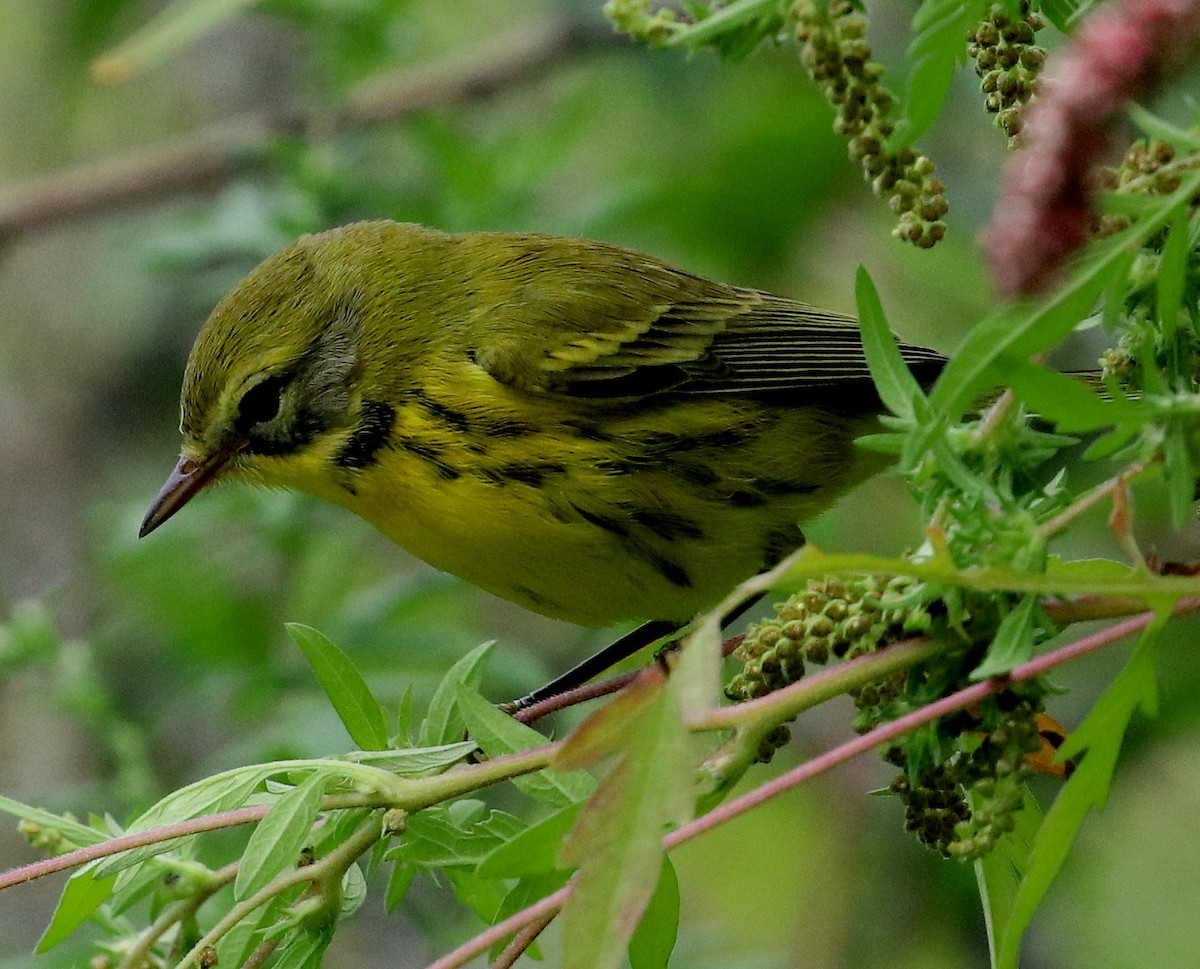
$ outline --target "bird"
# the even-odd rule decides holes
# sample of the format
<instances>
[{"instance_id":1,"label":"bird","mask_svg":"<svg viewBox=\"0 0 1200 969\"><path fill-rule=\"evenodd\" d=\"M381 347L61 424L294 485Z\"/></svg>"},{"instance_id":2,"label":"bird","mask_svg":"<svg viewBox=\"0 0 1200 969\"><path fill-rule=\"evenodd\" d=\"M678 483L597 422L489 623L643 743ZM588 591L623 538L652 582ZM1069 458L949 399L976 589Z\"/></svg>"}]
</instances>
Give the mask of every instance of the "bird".
<instances>
[{"instance_id":1,"label":"bird","mask_svg":"<svg viewBox=\"0 0 1200 969\"><path fill-rule=\"evenodd\" d=\"M873 385L856 320L790 299L711 280L626 248L584 239L532 233L446 231L377 219L304 236L257 266L220 300L198 333L185 367L181 395L181 455L140 526L145 537L215 482L247 482L305 492L348 509L429 564L542 615L590 627L635 620L679 627L720 599L734 584L775 564L805 542L800 526L889 462L888 456L855 446L855 437L878 430L883 405ZM932 348L899 343L900 353L923 387L934 381L947 359Z\"/></svg>"}]
</instances>

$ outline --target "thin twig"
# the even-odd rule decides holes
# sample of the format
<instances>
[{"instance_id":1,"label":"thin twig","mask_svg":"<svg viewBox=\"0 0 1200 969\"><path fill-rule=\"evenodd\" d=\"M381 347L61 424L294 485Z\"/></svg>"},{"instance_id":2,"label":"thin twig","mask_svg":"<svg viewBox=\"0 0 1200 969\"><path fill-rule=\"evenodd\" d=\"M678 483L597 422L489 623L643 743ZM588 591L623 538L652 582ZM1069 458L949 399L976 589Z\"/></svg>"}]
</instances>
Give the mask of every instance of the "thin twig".
<instances>
[{"instance_id":1,"label":"thin twig","mask_svg":"<svg viewBox=\"0 0 1200 969\"><path fill-rule=\"evenodd\" d=\"M151 964L149 958L154 946L165 932L194 913L218 890L235 879L240 865L234 862L212 874L207 884L190 896L165 909L142 935L134 946L128 950L115 969L140 969Z\"/></svg>"},{"instance_id":2,"label":"thin twig","mask_svg":"<svg viewBox=\"0 0 1200 969\"><path fill-rule=\"evenodd\" d=\"M616 35L567 20L548 20L535 29L504 37L483 51L459 52L446 60L427 64L366 82L351 91L337 117L309 117L296 107L269 114L256 112L159 145L89 163L10 187L0 194L0 239L82 216L156 199L200 191L214 191L242 173L267 167L271 156L266 150L277 138L318 133L327 136L388 122L429 108L463 103L538 77L562 64L565 56L611 43Z\"/></svg>"},{"instance_id":3,"label":"thin twig","mask_svg":"<svg viewBox=\"0 0 1200 969\"><path fill-rule=\"evenodd\" d=\"M504 949L492 965L490 969L510 969L558 914L555 910L546 913L539 919L525 926Z\"/></svg>"},{"instance_id":4,"label":"thin twig","mask_svg":"<svg viewBox=\"0 0 1200 969\"><path fill-rule=\"evenodd\" d=\"M592 682L558 694L524 708L513 715L514 719L526 724L532 723L548 715L569 707L617 692L629 685L645 667ZM736 635L723 641L723 655L728 656L744 641L745 635Z\"/></svg>"}]
</instances>

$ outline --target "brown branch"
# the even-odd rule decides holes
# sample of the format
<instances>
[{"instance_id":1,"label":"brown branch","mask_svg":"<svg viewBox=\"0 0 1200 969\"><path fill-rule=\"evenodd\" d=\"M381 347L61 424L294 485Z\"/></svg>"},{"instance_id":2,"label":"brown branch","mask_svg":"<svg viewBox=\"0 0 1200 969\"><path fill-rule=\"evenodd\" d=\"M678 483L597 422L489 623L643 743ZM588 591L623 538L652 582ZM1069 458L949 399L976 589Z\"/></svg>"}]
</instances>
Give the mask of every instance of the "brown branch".
<instances>
[{"instance_id":1,"label":"brown branch","mask_svg":"<svg viewBox=\"0 0 1200 969\"><path fill-rule=\"evenodd\" d=\"M267 167L271 142L282 136L330 136L391 121L419 111L467 102L517 84L534 81L572 54L609 45L616 35L566 20L544 22L538 28L500 38L483 50L459 52L443 60L403 70L364 82L350 91L335 117L308 117L295 107L272 114L257 113L214 125L156 146L80 165L0 191L0 241L23 232L80 217L171 196L214 191L238 175Z\"/></svg>"}]
</instances>

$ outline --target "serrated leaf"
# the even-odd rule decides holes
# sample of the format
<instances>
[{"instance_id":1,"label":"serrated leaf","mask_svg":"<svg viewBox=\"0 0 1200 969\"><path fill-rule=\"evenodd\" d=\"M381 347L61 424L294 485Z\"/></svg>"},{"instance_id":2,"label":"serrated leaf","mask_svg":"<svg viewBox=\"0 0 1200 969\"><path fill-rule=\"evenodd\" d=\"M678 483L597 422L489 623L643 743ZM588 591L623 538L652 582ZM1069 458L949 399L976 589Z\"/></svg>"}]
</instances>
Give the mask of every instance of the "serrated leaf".
<instances>
[{"instance_id":1,"label":"serrated leaf","mask_svg":"<svg viewBox=\"0 0 1200 969\"><path fill-rule=\"evenodd\" d=\"M388 734L386 713L372 695L363 678L348 656L317 629L298 623L285 623L285 629L304 654L326 694L354 743L364 750L385 750L388 746Z\"/></svg>"},{"instance_id":2,"label":"serrated leaf","mask_svg":"<svg viewBox=\"0 0 1200 969\"><path fill-rule=\"evenodd\" d=\"M280 799L256 825L243 852L234 886L234 899L240 901L252 895L279 874L295 865L317 817L326 778L324 774L315 773Z\"/></svg>"},{"instance_id":3,"label":"serrated leaf","mask_svg":"<svg viewBox=\"0 0 1200 969\"><path fill-rule=\"evenodd\" d=\"M517 721L488 702L474 690L461 686L458 690L458 709L464 720L469 732L490 758L525 750L548 743L547 738L532 728ZM541 803L558 807L580 801L587 797L595 787L595 781L580 771L568 772L547 768L535 773L512 778L511 783L525 794Z\"/></svg>"},{"instance_id":4,"label":"serrated leaf","mask_svg":"<svg viewBox=\"0 0 1200 969\"><path fill-rule=\"evenodd\" d=\"M628 952L631 969L666 969L677 938L680 912L680 899L677 875L669 858L665 857L657 887L629 944Z\"/></svg>"},{"instance_id":5,"label":"serrated leaf","mask_svg":"<svg viewBox=\"0 0 1200 969\"><path fill-rule=\"evenodd\" d=\"M857 271L855 288L857 309L864 351L876 389L882 402L896 415L910 419L914 416L913 400L923 392L904 361L887 321L875 286L866 269L860 266Z\"/></svg>"},{"instance_id":6,"label":"serrated leaf","mask_svg":"<svg viewBox=\"0 0 1200 969\"><path fill-rule=\"evenodd\" d=\"M480 862L476 872L483 878L513 878L545 873L558 869L559 852L563 841L576 819L582 804L576 803L567 806L531 825L494 849Z\"/></svg>"},{"instance_id":7,"label":"serrated leaf","mask_svg":"<svg viewBox=\"0 0 1200 969\"><path fill-rule=\"evenodd\" d=\"M693 765L689 753L689 737L683 722L672 679L665 682L647 679L636 682L628 689L645 695L629 706L636 714L621 735L621 756L581 812L562 849L562 863L578 866L574 890L563 911L564 969L615 969L620 963L630 939L658 883L663 859L662 838L668 824L683 822L692 812Z\"/></svg>"},{"instance_id":8,"label":"serrated leaf","mask_svg":"<svg viewBox=\"0 0 1200 969\"><path fill-rule=\"evenodd\" d=\"M37 944L35 951L40 954L48 951L69 937L111 896L116 878L112 875L98 877L94 868L86 867L72 874L67 882L48 926Z\"/></svg>"},{"instance_id":9,"label":"serrated leaf","mask_svg":"<svg viewBox=\"0 0 1200 969\"><path fill-rule=\"evenodd\" d=\"M1153 716L1158 701L1154 673L1159 641L1169 613L1160 612L1144 632L1124 669L1092 709L1082 724L1070 735L1057 754L1060 759L1074 757L1085 749L1087 753L1062 789L1036 835L1033 850L1006 924L998 931L997 969L1017 969L1022 935L1062 865L1089 810L1105 805L1124 734L1132 717L1139 708Z\"/></svg>"},{"instance_id":10,"label":"serrated leaf","mask_svg":"<svg viewBox=\"0 0 1200 969\"><path fill-rule=\"evenodd\" d=\"M492 641L480 645L454 663L440 682L431 700L428 713L421 726L419 737L419 746L426 747L460 741L465 730L465 723L457 710L457 691L461 684L476 690L481 679L483 665L493 645Z\"/></svg>"}]
</instances>

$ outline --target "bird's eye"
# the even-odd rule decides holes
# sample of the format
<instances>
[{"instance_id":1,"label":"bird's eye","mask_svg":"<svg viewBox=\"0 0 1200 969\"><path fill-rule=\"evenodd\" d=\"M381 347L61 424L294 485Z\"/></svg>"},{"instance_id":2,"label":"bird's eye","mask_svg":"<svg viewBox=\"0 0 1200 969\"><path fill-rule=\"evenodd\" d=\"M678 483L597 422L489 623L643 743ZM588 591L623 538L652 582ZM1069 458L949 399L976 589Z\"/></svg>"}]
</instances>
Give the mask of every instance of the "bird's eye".
<instances>
[{"instance_id":1,"label":"bird's eye","mask_svg":"<svg viewBox=\"0 0 1200 969\"><path fill-rule=\"evenodd\" d=\"M244 432L259 424L270 421L280 413L283 391L289 379L282 375L273 375L265 378L248 390L241 399L239 406L237 425Z\"/></svg>"}]
</instances>

